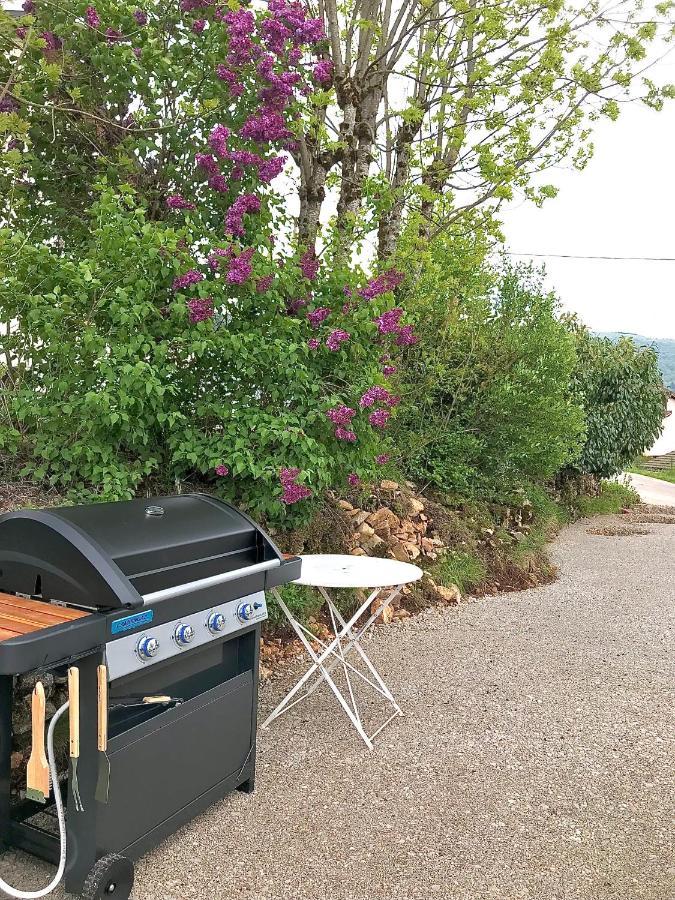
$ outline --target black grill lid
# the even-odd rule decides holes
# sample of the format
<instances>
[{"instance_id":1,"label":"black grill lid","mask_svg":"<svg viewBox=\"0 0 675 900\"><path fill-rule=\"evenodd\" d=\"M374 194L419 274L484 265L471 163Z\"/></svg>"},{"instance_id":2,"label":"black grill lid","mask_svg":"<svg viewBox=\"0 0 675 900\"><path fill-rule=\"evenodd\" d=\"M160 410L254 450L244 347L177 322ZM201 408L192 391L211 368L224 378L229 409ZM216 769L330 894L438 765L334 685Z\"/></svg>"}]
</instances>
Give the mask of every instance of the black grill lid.
<instances>
[{"instance_id":1,"label":"black grill lid","mask_svg":"<svg viewBox=\"0 0 675 900\"><path fill-rule=\"evenodd\" d=\"M104 609L142 606L144 594L161 590L271 560L281 562L281 555L271 540L244 514L225 503L207 495L187 494L174 496L43 510L24 510L0 516L0 590L17 593L39 594L45 599Z\"/></svg>"},{"instance_id":2,"label":"black grill lid","mask_svg":"<svg viewBox=\"0 0 675 900\"><path fill-rule=\"evenodd\" d=\"M85 531L121 569L129 577L240 550L255 549L257 545L257 531L254 525L235 509L205 495L188 494L119 502L70 507L54 510L55 515Z\"/></svg>"}]
</instances>

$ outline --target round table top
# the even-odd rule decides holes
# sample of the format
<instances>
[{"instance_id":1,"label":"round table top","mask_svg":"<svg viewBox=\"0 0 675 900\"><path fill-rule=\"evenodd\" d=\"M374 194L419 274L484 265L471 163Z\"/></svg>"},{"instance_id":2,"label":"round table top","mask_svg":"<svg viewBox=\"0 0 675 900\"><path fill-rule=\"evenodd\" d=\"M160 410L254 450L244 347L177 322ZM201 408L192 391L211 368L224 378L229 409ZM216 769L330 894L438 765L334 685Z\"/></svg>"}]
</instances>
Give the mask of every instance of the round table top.
<instances>
[{"instance_id":1,"label":"round table top","mask_svg":"<svg viewBox=\"0 0 675 900\"><path fill-rule=\"evenodd\" d=\"M330 554L301 555L302 565L301 576L294 582L298 584L317 587L350 588L363 588L392 587L419 580L424 572L418 567L409 563L373 557Z\"/></svg>"}]
</instances>

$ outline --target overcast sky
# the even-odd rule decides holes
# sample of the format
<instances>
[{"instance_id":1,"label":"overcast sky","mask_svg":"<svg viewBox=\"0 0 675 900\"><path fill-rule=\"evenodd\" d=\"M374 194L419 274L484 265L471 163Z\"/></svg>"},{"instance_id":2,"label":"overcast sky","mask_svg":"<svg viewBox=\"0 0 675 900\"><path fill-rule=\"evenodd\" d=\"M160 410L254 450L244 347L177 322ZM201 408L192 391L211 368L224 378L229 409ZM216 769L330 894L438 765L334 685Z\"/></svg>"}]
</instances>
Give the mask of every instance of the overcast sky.
<instances>
[{"instance_id":1,"label":"overcast sky","mask_svg":"<svg viewBox=\"0 0 675 900\"><path fill-rule=\"evenodd\" d=\"M559 195L538 209L529 203L514 203L503 217L509 250L531 253L666 257L675 258L675 100L658 113L636 104L626 104L617 123L602 122L595 132L595 156L583 172L567 171L548 173L546 180L559 186ZM594 330L635 332L651 337L675 338L675 262L640 262L546 258L532 260L546 265L549 286L555 288L566 308L579 314L583 321ZM675 82L675 59L658 65L658 81Z\"/></svg>"}]
</instances>

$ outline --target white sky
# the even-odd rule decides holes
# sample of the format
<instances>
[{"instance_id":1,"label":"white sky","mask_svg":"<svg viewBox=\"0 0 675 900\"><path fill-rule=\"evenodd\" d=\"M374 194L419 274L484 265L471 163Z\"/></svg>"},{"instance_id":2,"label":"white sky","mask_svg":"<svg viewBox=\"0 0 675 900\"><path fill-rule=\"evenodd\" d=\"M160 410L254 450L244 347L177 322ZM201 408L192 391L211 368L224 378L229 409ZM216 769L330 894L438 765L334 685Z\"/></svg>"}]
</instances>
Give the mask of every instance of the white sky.
<instances>
[{"instance_id":1,"label":"white sky","mask_svg":"<svg viewBox=\"0 0 675 900\"><path fill-rule=\"evenodd\" d=\"M509 250L525 252L623 256L654 256L675 258L675 101L670 101L659 114L639 104L626 104L616 123L600 122L594 137L595 155L583 172L563 170L548 173L545 181L558 185L560 194L539 209L526 202L514 202L502 217ZM566 309L578 313L587 326L598 331L629 331L652 337L675 338L675 262L643 262L563 259L532 259L536 263L545 263L549 286L555 289ZM651 72L657 81L675 83L675 61L670 58Z\"/></svg>"}]
</instances>

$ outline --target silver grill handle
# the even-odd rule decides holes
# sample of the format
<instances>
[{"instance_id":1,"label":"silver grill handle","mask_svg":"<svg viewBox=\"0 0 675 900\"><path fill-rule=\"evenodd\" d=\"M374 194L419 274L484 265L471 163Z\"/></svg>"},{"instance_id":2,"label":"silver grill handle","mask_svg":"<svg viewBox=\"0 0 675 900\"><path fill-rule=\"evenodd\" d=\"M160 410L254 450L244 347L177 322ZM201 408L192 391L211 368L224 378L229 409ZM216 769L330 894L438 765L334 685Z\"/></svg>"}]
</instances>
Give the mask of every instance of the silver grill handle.
<instances>
[{"instance_id":1,"label":"silver grill handle","mask_svg":"<svg viewBox=\"0 0 675 900\"><path fill-rule=\"evenodd\" d=\"M274 559L200 579L192 582L188 582L142 595L143 600L146 605L180 596L229 582L245 576L260 573L277 567L281 564L279 559Z\"/></svg>"}]
</instances>

